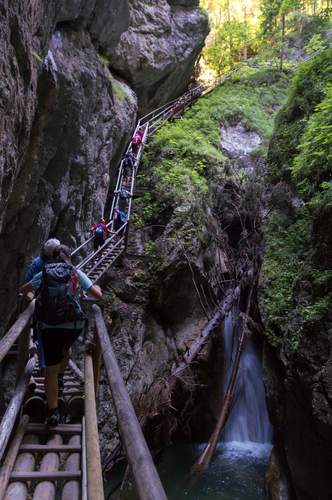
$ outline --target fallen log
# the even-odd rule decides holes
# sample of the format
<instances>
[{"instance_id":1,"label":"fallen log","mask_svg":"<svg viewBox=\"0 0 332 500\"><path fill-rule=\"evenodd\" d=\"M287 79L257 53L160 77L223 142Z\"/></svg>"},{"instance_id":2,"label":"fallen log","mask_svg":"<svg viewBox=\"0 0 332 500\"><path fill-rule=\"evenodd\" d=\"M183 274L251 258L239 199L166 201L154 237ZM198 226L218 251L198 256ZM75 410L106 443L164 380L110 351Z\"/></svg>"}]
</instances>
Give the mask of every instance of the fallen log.
<instances>
[{"instance_id":1,"label":"fallen log","mask_svg":"<svg viewBox=\"0 0 332 500\"><path fill-rule=\"evenodd\" d=\"M230 403L235 382L237 375L247 329L247 325L251 304L253 285L252 283L251 286L248 298L246 312L246 316L243 324L241 338L240 338L232 371L222 408L215 430L196 463L191 470L194 474L194 472L204 471L210 464L222 430L229 416Z\"/></svg>"},{"instance_id":2,"label":"fallen log","mask_svg":"<svg viewBox=\"0 0 332 500\"><path fill-rule=\"evenodd\" d=\"M182 360L177 367L171 370L171 376L175 376L188 367L197 355L203 346L209 339L211 334L215 327L217 327L225 315L232 307L234 302L239 296L241 289L246 286L248 277L253 275L253 271L249 270L247 274L243 278L240 283L225 299L219 307L218 310L202 330L199 336L193 342L188 350L184 355Z\"/></svg>"}]
</instances>

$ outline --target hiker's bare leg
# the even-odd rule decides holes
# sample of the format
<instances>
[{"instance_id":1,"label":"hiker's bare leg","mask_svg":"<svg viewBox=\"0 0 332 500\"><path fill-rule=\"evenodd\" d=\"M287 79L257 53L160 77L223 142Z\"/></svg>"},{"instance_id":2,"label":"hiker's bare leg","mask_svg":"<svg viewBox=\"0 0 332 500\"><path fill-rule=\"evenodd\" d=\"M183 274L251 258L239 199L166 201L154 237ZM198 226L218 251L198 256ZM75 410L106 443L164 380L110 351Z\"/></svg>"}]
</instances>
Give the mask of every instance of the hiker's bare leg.
<instances>
[{"instance_id":1,"label":"hiker's bare leg","mask_svg":"<svg viewBox=\"0 0 332 500\"><path fill-rule=\"evenodd\" d=\"M58 404L58 379L57 379L59 372L61 363L50 366L46 366L46 372L44 384L45 389L45 393L48 406L49 409L57 408Z\"/></svg>"},{"instance_id":2,"label":"hiker's bare leg","mask_svg":"<svg viewBox=\"0 0 332 500\"><path fill-rule=\"evenodd\" d=\"M59 372L60 374L64 374L70 360L72 352L72 348L68 348L70 349L62 349L63 357L62 362L61 360Z\"/></svg>"}]
</instances>

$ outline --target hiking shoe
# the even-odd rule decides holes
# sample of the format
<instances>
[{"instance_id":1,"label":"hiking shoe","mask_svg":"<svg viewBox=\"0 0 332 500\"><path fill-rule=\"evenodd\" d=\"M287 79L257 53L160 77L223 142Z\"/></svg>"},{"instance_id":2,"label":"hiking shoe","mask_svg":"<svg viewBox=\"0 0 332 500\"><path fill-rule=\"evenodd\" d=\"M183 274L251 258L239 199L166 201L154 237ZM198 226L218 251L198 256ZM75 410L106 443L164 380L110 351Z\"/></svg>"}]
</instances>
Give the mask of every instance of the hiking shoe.
<instances>
[{"instance_id":1,"label":"hiking shoe","mask_svg":"<svg viewBox=\"0 0 332 500\"><path fill-rule=\"evenodd\" d=\"M46 422L45 422L48 429L49 430L55 430L58 428L59 420L59 415L51 415L46 417Z\"/></svg>"},{"instance_id":2,"label":"hiking shoe","mask_svg":"<svg viewBox=\"0 0 332 500\"><path fill-rule=\"evenodd\" d=\"M46 368L44 367L42 367L38 369L36 373L36 376L39 377L45 377L46 372Z\"/></svg>"},{"instance_id":3,"label":"hiking shoe","mask_svg":"<svg viewBox=\"0 0 332 500\"><path fill-rule=\"evenodd\" d=\"M64 382L63 378L58 377L58 394L62 394L64 390Z\"/></svg>"}]
</instances>

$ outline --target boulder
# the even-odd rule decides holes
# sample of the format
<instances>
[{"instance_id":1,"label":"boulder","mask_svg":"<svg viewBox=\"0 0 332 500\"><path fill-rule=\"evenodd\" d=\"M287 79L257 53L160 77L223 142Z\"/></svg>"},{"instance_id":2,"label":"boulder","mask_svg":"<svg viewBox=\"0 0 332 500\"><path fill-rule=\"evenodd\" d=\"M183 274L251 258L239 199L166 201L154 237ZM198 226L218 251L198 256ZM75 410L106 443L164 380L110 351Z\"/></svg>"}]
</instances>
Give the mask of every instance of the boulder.
<instances>
[{"instance_id":1,"label":"boulder","mask_svg":"<svg viewBox=\"0 0 332 500\"><path fill-rule=\"evenodd\" d=\"M129 82L138 97L139 113L143 115L178 95L188 87L197 57L204 45L204 41L209 31L208 19L201 9L194 7L172 9L166 0L153 0L148 3L137 0L130 7L130 17L129 28L120 36L120 41L114 51L113 46L103 45L103 51L113 68L125 79Z\"/></svg>"}]
</instances>

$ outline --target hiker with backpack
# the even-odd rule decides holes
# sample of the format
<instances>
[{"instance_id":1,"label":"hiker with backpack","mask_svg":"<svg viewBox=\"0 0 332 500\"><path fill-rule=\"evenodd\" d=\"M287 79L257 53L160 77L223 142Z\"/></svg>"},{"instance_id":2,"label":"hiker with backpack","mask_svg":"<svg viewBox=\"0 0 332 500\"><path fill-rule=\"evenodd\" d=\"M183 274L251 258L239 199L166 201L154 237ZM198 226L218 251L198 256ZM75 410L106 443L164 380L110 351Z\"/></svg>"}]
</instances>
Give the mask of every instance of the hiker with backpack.
<instances>
[{"instance_id":1,"label":"hiker with backpack","mask_svg":"<svg viewBox=\"0 0 332 500\"><path fill-rule=\"evenodd\" d=\"M49 430L55 430L59 425L58 394L62 392L64 388L63 377L71 356L72 346L81 333L86 317L81 308L78 300L80 291L86 292L97 299L102 299L102 293L99 285L93 285L89 278L81 271L76 269L71 263L70 259L71 251L66 245L58 245L53 252L54 263L46 265L43 271L34 276L30 282L22 286L21 293L25 295L39 288L40 292L36 300L35 312L37 318L41 325L42 342L44 350L46 367L45 386L45 392L48 408L48 413L45 423Z\"/></svg>"},{"instance_id":2,"label":"hiker with backpack","mask_svg":"<svg viewBox=\"0 0 332 500\"><path fill-rule=\"evenodd\" d=\"M141 142L142 144L143 131L139 129L138 129L134 136L130 139L130 141L132 144L132 153L135 155L137 155Z\"/></svg>"},{"instance_id":3,"label":"hiker with backpack","mask_svg":"<svg viewBox=\"0 0 332 500\"><path fill-rule=\"evenodd\" d=\"M124 227L122 230L121 228L125 223L126 216L123 212L119 210L119 207L115 207L113 210L113 219L114 229L117 234L117 239L116 237L117 243L123 235Z\"/></svg>"},{"instance_id":4,"label":"hiker with backpack","mask_svg":"<svg viewBox=\"0 0 332 500\"><path fill-rule=\"evenodd\" d=\"M123 181L125 184L129 184L134 166L134 160L135 162L133 155L129 153L126 153L123 160Z\"/></svg>"},{"instance_id":5,"label":"hiker with backpack","mask_svg":"<svg viewBox=\"0 0 332 500\"><path fill-rule=\"evenodd\" d=\"M99 248L101 246L105 243L106 233L107 232L110 234L115 234L115 231L112 231L105 225L105 221L102 217L97 225L96 223L90 230L94 235L94 252L96 252ZM100 252L98 256L100 260L102 253L103 252ZM96 256L93 256L93 261L95 260Z\"/></svg>"},{"instance_id":6,"label":"hiker with backpack","mask_svg":"<svg viewBox=\"0 0 332 500\"><path fill-rule=\"evenodd\" d=\"M129 198L131 198L133 197L133 193L130 193L127 189L123 188L121 188L121 189L117 191L115 189L114 194L117 195L118 195L119 199L118 204L119 202L119 210L122 210L120 211L125 212L127 207Z\"/></svg>"},{"instance_id":7,"label":"hiker with backpack","mask_svg":"<svg viewBox=\"0 0 332 500\"><path fill-rule=\"evenodd\" d=\"M45 243L44 248L44 255L41 255L34 260L30 267L25 276L25 283L27 283L32 279L34 275L41 272L45 265L55 262L53 260L53 249L60 244L60 241L54 238L51 238ZM34 313L33 318L33 337L37 347L38 363L39 367L38 376L45 376L45 366L44 353L42 345L41 336L41 332L37 324L36 318Z\"/></svg>"}]
</instances>

